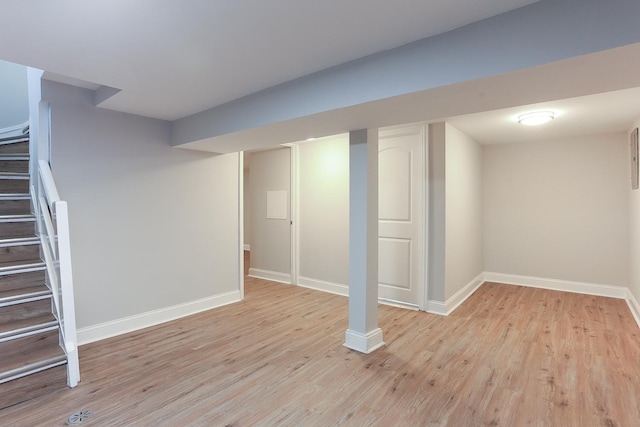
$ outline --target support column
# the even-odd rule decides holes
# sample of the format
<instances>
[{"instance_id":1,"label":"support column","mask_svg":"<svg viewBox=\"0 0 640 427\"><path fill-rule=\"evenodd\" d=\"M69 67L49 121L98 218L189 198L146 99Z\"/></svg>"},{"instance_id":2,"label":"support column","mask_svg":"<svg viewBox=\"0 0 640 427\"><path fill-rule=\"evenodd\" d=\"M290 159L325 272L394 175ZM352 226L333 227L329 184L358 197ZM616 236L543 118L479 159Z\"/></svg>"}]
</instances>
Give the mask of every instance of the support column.
<instances>
[{"instance_id":1,"label":"support column","mask_svg":"<svg viewBox=\"0 0 640 427\"><path fill-rule=\"evenodd\" d=\"M345 334L345 347L364 353L369 353L384 345L382 331L378 326L378 129L350 131L349 140L350 199L349 236L349 328Z\"/></svg>"}]
</instances>

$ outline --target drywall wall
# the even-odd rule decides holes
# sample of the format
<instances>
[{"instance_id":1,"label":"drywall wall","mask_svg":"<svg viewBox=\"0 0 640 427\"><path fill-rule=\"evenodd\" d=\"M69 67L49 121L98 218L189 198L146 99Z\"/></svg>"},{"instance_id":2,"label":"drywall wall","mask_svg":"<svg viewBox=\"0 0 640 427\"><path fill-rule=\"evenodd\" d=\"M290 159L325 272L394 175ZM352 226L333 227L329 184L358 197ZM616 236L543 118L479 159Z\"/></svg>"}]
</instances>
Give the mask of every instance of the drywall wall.
<instances>
[{"instance_id":1,"label":"drywall wall","mask_svg":"<svg viewBox=\"0 0 640 427\"><path fill-rule=\"evenodd\" d=\"M428 180L429 196L428 207L429 212L428 237L428 259L427 276L428 284L427 289L429 301L445 302L445 258L446 236L446 140L445 123L435 123L428 126L429 137L428 150Z\"/></svg>"},{"instance_id":2,"label":"drywall wall","mask_svg":"<svg viewBox=\"0 0 640 427\"><path fill-rule=\"evenodd\" d=\"M319 141L300 144L298 148L299 194L298 204L299 208L299 275L302 282L319 281L342 285L347 288L349 273L349 148L348 135L345 134Z\"/></svg>"},{"instance_id":3,"label":"drywall wall","mask_svg":"<svg viewBox=\"0 0 640 427\"><path fill-rule=\"evenodd\" d=\"M249 275L291 283L291 228L290 224L291 200L290 190L291 186L291 149L287 147L252 153L250 163L251 184L250 189L251 254ZM282 218L269 213L269 207L278 210L283 207L284 214ZM275 192L284 192L284 207L280 205ZM269 193L277 199L269 200Z\"/></svg>"},{"instance_id":4,"label":"drywall wall","mask_svg":"<svg viewBox=\"0 0 640 427\"><path fill-rule=\"evenodd\" d=\"M184 310L191 304L201 308L215 306L222 296L239 297L239 154L216 156L171 148L169 144L169 127L166 122L94 108L92 91L45 81L42 88L43 99L51 103L52 119L52 168L61 198L68 200L78 328L82 329L107 323L111 325L106 334L117 334L124 329L143 325L148 312L155 314L147 320L163 320L175 313L171 308L179 305Z\"/></svg>"},{"instance_id":5,"label":"drywall wall","mask_svg":"<svg viewBox=\"0 0 640 427\"><path fill-rule=\"evenodd\" d=\"M482 150L479 144L462 132L450 124L445 124L446 169L445 224L446 233L445 262L445 300L450 298L483 272L483 209L482 166Z\"/></svg>"},{"instance_id":6,"label":"drywall wall","mask_svg":"<svg viewBox=\"0 0 640 427\"><path fill-rule=\"evenodd\" d=\"M27 89L27 69L25 66L0 60L0 129L11 127L25 123L29 118L29 103Z\"/></svg>"},{"instance_id":7,"label":"drywall wall","mask_svg":"<svg viewBox=\"0 0 640 427\"><path fill-rule=\"evenodd\" d=\"M626 136L622 134L577 137L557 140L505 145L484 146L484 234L485 270L491 272L609 285L629 286L629 171Z\"/></svg>"},{"instance_id":8,"label":"drywall wall","mask_svg":"<svg viewBox=\"0 0 640 427\"><path fill-rule=\"evenodd\" d=\"M640 189L631 190L630 182L627 180L627 186L629 197L629 250L630 254L629 265L629 289L636 303L640 304ZM640 127L640 117L624 137L628 139L628 136L634 128ZM628 154L626 155L627 164L630 164L630 159ZM636 306L637 314L640 315L640 306ZM631 174L627 172L627 178ZM636 319L640 322L640 317ZM626 170L629 171L629 165Z\"/></svg>"}]
</instances>

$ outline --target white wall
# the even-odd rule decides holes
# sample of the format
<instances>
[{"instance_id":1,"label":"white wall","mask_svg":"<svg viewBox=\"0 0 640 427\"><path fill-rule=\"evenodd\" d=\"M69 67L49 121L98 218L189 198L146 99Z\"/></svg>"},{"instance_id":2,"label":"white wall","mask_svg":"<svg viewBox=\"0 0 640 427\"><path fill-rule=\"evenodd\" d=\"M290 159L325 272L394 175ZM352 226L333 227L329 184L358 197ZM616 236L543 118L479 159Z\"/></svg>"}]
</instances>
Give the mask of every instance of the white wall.
<instances>
[{"instance_id":1,"label":"white wall","mask_svg":"<svg viewBox=\"0 0 640 427\"><path fill-rule=\"evenodd\" d=\"M445 289L445 299L450 298L483 272L483 210L482 167L482 150L479 144L450 124L446 124L446 189L445 204L446 208Z\"/></svg>"},{"instance_id":2,"label":"white wall","mask_svg":"<svg viewBox=\"0 0 640 427\"><path fill-rule=\"evenodd\" d=\"M628 286L629 282L629 189L629 172L626 135L621 134L590 136L529 143L484 146L484 233L485 271L608 285Z\"/></svg>"},{"instance_id":3,"label":"white wall","mask_svg":"<svg viewBox=\"0 0 640 427\"><path fill-rule=\"evenodd\" d=\"M250 163L251 184L250 188L251 254L249 274L259 277L287 282L291 281L291 237L290 216L291 196L290 192L291 184L291 151L289 147L252 153ZM267 191L287 191L287 219L277 219L267 218Z\"/></svg>"},{"instance_id":4,"label":"white wall","mask_svg":"<svg viewBox=\"0 0 640 427\"><path fill-rule=\"evenodd\" d=\"M22 124L29 119L29 103L27 89L27 70L25 66L0 60L0 129Z\"/></svg>"},{"instance_id":5,"label":"white wall","mask_svg":"<svg viewBox=\"0 0 640 427\"><path fill-rule=\"evenodd\" d=\"M52 103L52 169L61 197L68 200L78 328L97 328L90 340L164 320L187 311L209 308L239 298L239 239L238 206L239 183L238 154L218 156L171 148L169 144L169 126L166 122L94 108L92 91L50 82L43 82L43 99Z\"/></svg>"},{"instance_id":6,"label":"white wall","mask_svg":"<svg viewBox=\"0 0 640 427\"><path fill-rule=\"evenodd\" d=\"M632 191L628 180L627 185L629 197L629 225L630 229L629 236L629 250L630 254L629 265L630 266L629 273L629 289L636 303L640 303L640 188ZM630 130L628 134L630 134L633 128L640 127L640 119L638 119ZM637 315L640 315L640 306L636 306ZM640 322L640 317L635 318ZM627 154L627 162L630 162ZM631 175L627 172L627 177ZM625 134L625 138L629 137Z\"/></svg>"},{"instance_id":7,"label":"white wall","mask_svg":"<svg viewBox=\"0 0 640 427\"><path fill-rule=\"evenodd\" d=\"M300 144L298 149L299 191L299 273L301 282L314 285L308 281L323 281L348 287L349 267L349 148L348 135L341 135L328 139Z\"/></svg>"},{"instance_id":8,"label":"white wall","mask_svg":"<svg viewBox=\"0 0 640 427\"><path fill-rule=\"evenodd\" d=\"M446 237L446 131L445 122L429 124L428 153L428 211L428 256L427 277L428 285L427 289L429 301L445 302L445 259Z\"/></svg>"}]
</instances>

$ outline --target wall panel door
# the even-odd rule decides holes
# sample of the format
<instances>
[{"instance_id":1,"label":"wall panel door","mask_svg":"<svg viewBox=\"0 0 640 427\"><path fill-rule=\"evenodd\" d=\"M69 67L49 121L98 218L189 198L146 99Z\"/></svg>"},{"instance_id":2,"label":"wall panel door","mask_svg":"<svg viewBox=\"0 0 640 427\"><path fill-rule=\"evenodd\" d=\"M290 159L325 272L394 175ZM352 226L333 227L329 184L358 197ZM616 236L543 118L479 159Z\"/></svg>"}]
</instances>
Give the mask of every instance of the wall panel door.
<instances>
[{"instance_id":1,"label":"wall panel door","mask_svg":"<svg viewBox=\"0 0 640 427\"><path fill-rule=\"evenodd\" d=\"M413 126L389 130L381 131L379 139L379 295L380 299L420 308L424 289L424 245L423 241L424 211L424 126Z\"/></svg>"}]
</instances>

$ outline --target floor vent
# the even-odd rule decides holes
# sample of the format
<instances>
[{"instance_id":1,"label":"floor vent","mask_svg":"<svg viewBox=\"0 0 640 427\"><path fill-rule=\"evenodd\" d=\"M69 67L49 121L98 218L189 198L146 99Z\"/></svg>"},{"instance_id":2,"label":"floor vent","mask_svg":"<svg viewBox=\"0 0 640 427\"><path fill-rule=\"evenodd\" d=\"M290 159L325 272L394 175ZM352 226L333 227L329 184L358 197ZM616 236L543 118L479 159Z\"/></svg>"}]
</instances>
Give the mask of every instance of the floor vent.
<instances>
[{"instance_id":1,"label":"floor vent","mask_svg":"<svg viewBox=\"0 0 640 427\"><path fill-rule=\"evenodd\" d=\"M82 410L72 414L68 419L67 422L68 425L77 425L89 419L93 414L94 413L90 410Z\"/></svg>"}]
</instances>

